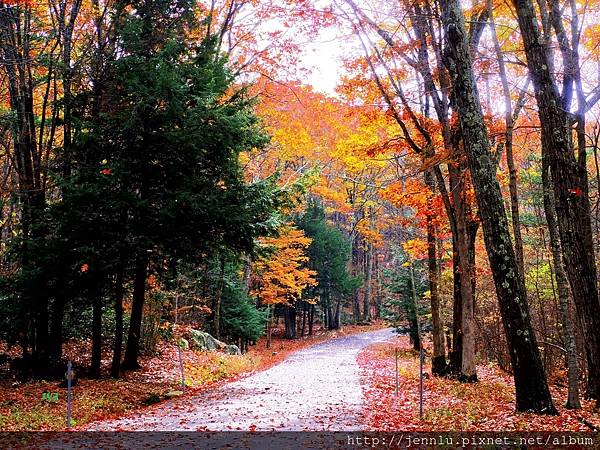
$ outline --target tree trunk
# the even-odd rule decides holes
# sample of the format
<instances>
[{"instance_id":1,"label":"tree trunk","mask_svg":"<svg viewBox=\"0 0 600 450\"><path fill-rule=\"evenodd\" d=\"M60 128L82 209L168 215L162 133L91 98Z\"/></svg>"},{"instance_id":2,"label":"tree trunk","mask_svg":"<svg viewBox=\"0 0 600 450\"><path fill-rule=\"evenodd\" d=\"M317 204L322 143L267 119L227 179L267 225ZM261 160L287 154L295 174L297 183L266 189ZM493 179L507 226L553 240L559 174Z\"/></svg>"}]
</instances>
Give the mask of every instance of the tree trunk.
<instances>
[{"instance_id":1,"label":"tree trunk","mask_svg":"<svg viewBox=\"0 0 600 450\"><path fill-rule=\"evenodd\" d=\"M313 334L314 317L315 305L311 304L310 306L309 304L309 313L308 311L309 316L308 321L308 334L311 335Z\"/></svg>"},{"instance_id":2,"label":"tree trunk","mask_svg":"<svg viewBox=\"0 0 600 450\"><path fill-rule=\"evenodd\" d=\"M305 334L307 319L307 304L306 302L302 302L302 323L300 333L300 335L302 338Z\"/></svg>"},{"instance_id":3,"label":"tree trunk","mask_svg":"<svg viewBox=\"0 0 600 450\"><path fill-rule=\"evenodd\" d=\"M419 316L418 303L416 292L415 280L414 275L414 269L412 261L408 261L410 262L409 270L410 276L411 300L411 306L409 310L409 318L411 329L411 341L413 345L413 350L420 351L422 346L421 337L420 320Z\"/></svg>"},{"instance_id":4,"label":"tree trunk","mask_svg":"<svg viewBox=\"0 0 600 450\"><path fill-rule=\"evenodd\" d=\"M266 348L271 348L272 340L272 310L272 305L268 305L267 308L267 341Z\"/></svg>"},{"instance_id":5,"label":"tree trunk","mask_svg":"<svg viewBox=\"0 0 600 450\"><path fill-rule=\"evenodd\" d=\"M521 278L525 278L523 243L520 226L517 173L514 161L513 150L513 138L514 122L509 84L502 52L497 35L493 14L493 9L492 0L487 0L487 6L491 33L499 68L499 74L502 86L504 101L505 127L506 125L505 138L505 144L506 160L509 173L509 186L512 224L515 253L518 268Z\"/></svg>"},{"instance_id":6,"label":"tree trunk","mask_svg":"<svg viewBox=\"0 0 600 450\"><path fill-rule=\"evenodd\" d=\"M361 253L360 246L360 235L356 234L356 235L352 242L352 272L354 276L358 276L360 272L359 270ZM354 323L358 323L361 319L360 302L360 290L357 289L352 295L353 319Z\"/></svg>"},{"instance_id":7,"label":"tree trunk","mask_svg":"<svg viewBox=\"0 0 600 450\"><path fill-rule=\"evenodd\" d=\"M289 305L285 305L284 308L285 337L287 339L296 339L296 310L294 306Z\"/></svg>"},{"instance_id":8,"label":"tree trunk","mask_svg":"<svg viewBox=\"0 0 600 450\"><path fill-rule=\"evenodd\" d=\"M58 361L62 358L63 344L63 325L66 302L66 294L64 291L63 275L59 274L59 278L56 285L60 286L56 294L52 307L49 341L49 355L51 359Z\"/></svg>"},{"instance_id":9,"label":"tree trunk","mask_svg":"<svg viewBox=\"0 0 600 450\"><path fill-rule=\"evenodd\" d=\"M591 363L591 359L589 347L587 343L585 345L586 352L587 374L587 379L586 390L584 396L585 399L596 399L596 400L600 397L598 394L599 391L597 389L598 385L595 381L595 375L590 371Z\"/></svg>"},{"instance_id":10,"label":"tree trunk","mask_svg":"<svg viewBox=\"0 0 600 450\"><path fill-rule=\"evenodd\" d=\"M335 329L339 330L340 329L342 328L341 316L342 308L342 300L340 299L339 298L336 304L335 321Z\"/></svg>"},{"instance_id":11,"label":"tree trunk","mask_svg":"<svg viewBox=\"0 0 600 450\"><path fill-rule=\"evenodd\" d=\"M563 330L567 353L566 353L568 373L568 395L565 407L569 409L577 409L581 408L579 392L579 372L577 358L578 357L574 332L569 310L569 304L570 292L567 277L564 268L562 258L562 254L556 221L556 213L553 193L551 189L550 169L548 165L547 157L542 161L542 172L543 194L545 213L548 226L557 290Z\"/></svg>"},{"instance_id":12,"label":"tree trunk","mask_svg":"<svg viewBox=\"0 0 600 450\"><path fill-rule=\"evenodd\" d=\"M520 276L513 248L499 184L496 178L496 167L490 153L489 142L474 75L464 17L459 0L442 0L443 13L442 17L445 34L445 63L451 76L455 102L470 168L483 229L486 248L493 276L511 359L516 391L516 411L533 411L546 414L556 414L547 383L535 336L531 324L524 280Z\"/></svg>"},{"instance_id":13,"label":"tree trunk","mask_svg":"<svg viewBox=\"0 0 600 450\"><path fill-rule=\"evenodd\" d=\"M475 362L474 295L472 287L472 267L469 255L469 239L467 217L467 206L465 196L466 191L465 174L459 172L459 168L450 167L449 171L451 179L456 225L456 242L460 275L461 317L460 324L461 346L461 360L460 371L458 375L459 381L472 382L477 380ZM463 157L457 151L457 158Z\"/></svg>"},{"instance_id":14,"label":"tree trunk","mask_svg":"<svg viewBox=\"0 0 600 450\"><path fill-rule=\"evenodd\" d=\"M142 322L146 288L146 282L148 267L148 260L144 250L139 250L136 262L134 281L134 288L132 298L132 305L128 335L124 359L122 366L122 370L136 370L141 369L138 360L140 347L141 327Z\"/></svg>"},{"instance_id":15,"label":"tree trunk","mask_svg":"<svg viewBox=\"0 0 600 450\"><path fill-rule=\"evenodd\" d=\"M579 319L582 325L584 337L590 353L590 361L589 372L593 374L597 392L600 388L600 309L592 234L590 205L588 194L585 147L580 141L579 160L575 158L569 118L549 67L550 60L540 32L534 7L530 0L513 0L516 10L527 57L529 71L533 84L541 126L542 146L542 153L546 155L552 174L557 220L565 268ZM600 398L595 405L600 408Z\"/></svg>"},{"instance_id":16,"label":"tree trunk","mask_svg":"<svg viewBox=\"0 0 600 450\"><path fill-rule=\"evenodd\" d=\"M371 317L370 311L372 300L373 258L374 246L370 241L367 247L366 260L365 289L363 303L363 320L366 322L370 321ZM369 211L370 227L372 231L375 227L375 218L374 207L370 206Z\"/></svg>"},{"instance_id":17,"label":"tree trunk","mask_svg":"<svg viewBox=\"0 0 600 450\"><path fill-rule=\"evenodd\" d=\"M115 323L115 332L113 354L111 369L111 377L115 378L119 378L120 374L122 349L123 343L123 310L124 288L124 267L119 267L116 277L114 299Z\"/></svg>"},{"instance_id":18,"label":"tree trunk","mask_svg":"<svg viewBox=\"0 0 600 450\"><path fill-rule=\"evenodd\" d=\"M453 234L452 242L453 246L453 309L452 344L452 350L449 356L449 375L458 377L460 373L462 365L462 329L461 325L462 321L462 300L461 291L462 277L460 271L460 266L459 257L456 239Z\"/></svg>"},{"instance_id":19,"label":"tree trunk","mask_svg":"<svg viewBox=\"0 0 600 450\"><path fill-rule=\"evenodd\" d=\"M222 256L220 259L220 265L219 280L218 285L213 304L213 334L216 339L220 339L220 316L221 304L222 296L224 288L224 282L225 260Z\"/></svg>"},{"instance_id":20,"label":"tree trunk","mask_svg":"<svg viewBox=\"0 0 600 450\"><path fill-rule=\"evenodd\" d=\"M439 301L438 286L438 275L437 250L436 246L437 240L435 226L430 215L427 215L427 222L428 265L428 272L432 322L432 336L433 344L432 375L443 375L446 371L446 365L444 335ZM435 186L434 180L431 172L426 172L425 177L425 182L432 192ZM433 200L433 194L428 199L428 203L430 207Z\"/></svg>"},{"instance_id":21,"label":"tree trunk","mask_svg":"<svg viewBox=\"0 0 600 450\"><path fill-rule=\"evenodd\" d=\"M100 291L93 293L93 306L92 329L92 347L90 371L90 376L93 378L100 378L101 364L102 336L102 296Z\"/></svg>"}]
</instances>

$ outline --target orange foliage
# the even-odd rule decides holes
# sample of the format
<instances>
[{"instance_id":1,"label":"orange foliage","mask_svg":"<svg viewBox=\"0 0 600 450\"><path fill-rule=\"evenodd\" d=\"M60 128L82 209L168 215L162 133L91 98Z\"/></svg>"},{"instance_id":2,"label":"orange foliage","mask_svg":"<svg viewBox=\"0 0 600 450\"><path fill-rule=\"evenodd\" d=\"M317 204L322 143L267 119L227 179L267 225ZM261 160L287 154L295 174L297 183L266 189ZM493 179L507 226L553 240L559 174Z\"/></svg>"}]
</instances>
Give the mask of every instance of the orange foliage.
<instances>
[{"instance_id":1,"label":"orange foliage","mask_svg":"<svg viewBox=\"0 0 600 450\"><path fill-rule=\"evenodd\" d=\"M305 267L309 257L304 253L311 241L302 231L287 225L280 229L279 237L262 239L261 243L266 247L274 248L274 254L260 259L254 265L255 285L251 293L259 298L263 304L289 304L297 300L301 299L303 290L308 287L317 285L316 272Z\"/></svg>"}]
</instances>

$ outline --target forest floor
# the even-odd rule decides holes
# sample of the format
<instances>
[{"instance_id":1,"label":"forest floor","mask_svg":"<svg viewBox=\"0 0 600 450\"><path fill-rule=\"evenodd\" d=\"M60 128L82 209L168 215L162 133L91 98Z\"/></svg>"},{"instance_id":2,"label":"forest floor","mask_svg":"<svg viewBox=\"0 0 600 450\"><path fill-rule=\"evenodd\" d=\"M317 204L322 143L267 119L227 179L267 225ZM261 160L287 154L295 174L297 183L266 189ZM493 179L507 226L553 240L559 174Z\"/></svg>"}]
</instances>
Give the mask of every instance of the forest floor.
<instances>
[{"instance_id":1,"label":"forest floor","mask_svg":"<svg viewBox=\"0 0 600 450\"><path fill-rule=\"evenodd\" d=\"M357 356L361 371L361 377L367 405L366 429L376 431L593 431L584 421L600 428L600 414L592 410L595 402L583 400L582 410L569 410L564 408L567 394L565 387L551 386L552 396L561 415L555 416L544 416L532 414L515 413L514 384L511 376L492 364L477 367L479 383L467 384L445 378L427 376L424 380L424 405L423 418L419 419L419 354L411 348L408 336L397 336L390 342L376 344L367 348ZM398 371L398 383L400 387L396 397L395 353L397 348L399 356ZM431 374L431 367L426 358L425 373Z\"/></svg>"},{"instance_id":2,"label":"forest floor","mask_svg":"<svg viewBox=\"0 0 600 450\"><path fill-rule=\"evenodd\" d=\"M149 411L154 408L153 403L165 402L165 395L181 389L177 347L173 344L160 341L155 355L141 357L142 370L124 373L121 379L79 379L73 390L72 415L72 425L80 429L91 422L115 419L139 410ZM333 331L317 330L313 335L293 340L284 339L278 329L274 331L271 348L267 349L264 337L244 355L230 355L219 352L202 352L189 350L182 352L187 386L182 400L217 390L224 383L247 377L272 367L298 351L335 338L383 328L383 324L379 322L364 326L346 326L341 330ZM10 378L9 374L5 373L0 377L0 431L64 430L66 422L66 389L55 381L33 381L21 383ZM90 342L69 342L65 347L65 355L81 367L89 365ZM110 352L108 348L103 355L103 368L107 377L110 364ZM42 398L45 392L58 395L58 400ZM10 350L0 343L0 353L10 354Z\"/></svg>"}]
</instances>

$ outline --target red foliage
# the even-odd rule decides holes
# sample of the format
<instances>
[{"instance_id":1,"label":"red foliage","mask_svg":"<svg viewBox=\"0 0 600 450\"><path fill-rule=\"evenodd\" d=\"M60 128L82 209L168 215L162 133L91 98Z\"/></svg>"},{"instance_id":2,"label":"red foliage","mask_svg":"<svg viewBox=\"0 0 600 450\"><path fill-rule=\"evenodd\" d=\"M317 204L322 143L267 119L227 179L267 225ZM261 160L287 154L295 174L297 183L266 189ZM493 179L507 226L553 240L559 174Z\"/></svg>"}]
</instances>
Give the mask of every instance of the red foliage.
<instances>
[{"instance_id":1,"label":"red foliage","mask_svg":"<svg viewBox=\"0 0 600 450\"><path fill-rule=\"evenodd\" d=\"M560 412L560 416L545 416L515 412L513 379L493 365L478 366L477 370L480 381L471 385L444 378L432 377L424 378L424 419L419 419L419 370L417 353L411 351L407 336L401 336L392 343L377 344L363 351L357 359L361 368L361 380L366 397L367 429L380 431L591 431L579 418L600 426L598 414L593 412L593 401L583 401L583 410L569 410L562 408L566 398L566 390L555 386L551 388L556 405ZM399 393L395 396L395 348L399 348ZM425 371L429 373L431 369L428 364Z\"/></svg>"}]
</instances>

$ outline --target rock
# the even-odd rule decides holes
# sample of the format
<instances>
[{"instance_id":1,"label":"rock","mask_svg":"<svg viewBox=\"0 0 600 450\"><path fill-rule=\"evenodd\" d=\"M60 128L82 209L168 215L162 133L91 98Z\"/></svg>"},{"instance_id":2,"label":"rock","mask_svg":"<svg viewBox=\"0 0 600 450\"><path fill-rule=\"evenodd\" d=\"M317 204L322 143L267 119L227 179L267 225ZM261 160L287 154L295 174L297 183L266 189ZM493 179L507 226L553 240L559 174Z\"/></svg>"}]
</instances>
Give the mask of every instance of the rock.
<instances>
[{"instance_id":1,"label":"rock","mask_svg":"<svg viewBox=\"0 0 600 450\"><path fill-rule=\"evenodd\" d=\"M216 339L208 333L193 329L189 332L191 336L190 343L192 349L201 350L207 350L211 351L219 349L225 349L227 345L223 342Z\"/></svg>"},{"instance_id":2,"label":"rock","mask_svg":"<svg viewBox=\"0 0 600 450\"><path fill-rule=\"evenodd\" d=\"M164 394L164 398L167 399L173 399L171 398L179 397L183 395L183 393L184 392L175 390L176 391L171 391Z\"/></svg>"},{"instance_id":3,"label":"rock","mask_svg":"<svg viewBox=\"0 0 600 450\"><path fill-rule=\"evenodd\" d=\"M180 338L177 343L178 346L183 350L189 350L190 347L189 342L189 341L183 338Z\"/></svg>"},{"instance_id":4,"label":"rock","mask_svg":"<svg viewBox=\"0 0 600 450\"><path fill-rule=\"evenodd\" d=\"M241 353L240 349L237 345L231 344L232 345L227 345L225 348L225 353L232 355L241 355Z\"/></svg>"},{"instance_id":5,"label":"rock","mask_svg":"<svg viewBox=\"0 0 600 450\"><path fill-rule=\"evenodd\" d=\"M161 399L159 395L155 393L151 394L141 402L147 406L158 403L162 400Z\"/></svg>"}]
</instances>

